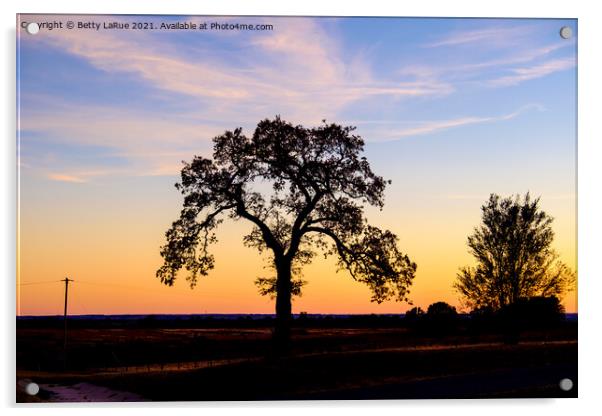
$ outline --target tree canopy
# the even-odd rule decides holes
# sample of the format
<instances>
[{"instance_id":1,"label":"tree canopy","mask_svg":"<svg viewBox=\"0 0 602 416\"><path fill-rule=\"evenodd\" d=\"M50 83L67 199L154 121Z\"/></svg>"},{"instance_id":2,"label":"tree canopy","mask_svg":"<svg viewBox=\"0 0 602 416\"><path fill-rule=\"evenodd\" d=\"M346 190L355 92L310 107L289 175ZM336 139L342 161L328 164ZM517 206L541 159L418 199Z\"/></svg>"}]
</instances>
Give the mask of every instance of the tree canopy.
<instances>
[{"instance_id":1,"label":"tree canopy","mask_svg":"<svg viewBox=\"0 0 602 416\"><path fill-rule=\"evenodd\" d=\"M427 317L435 318L448 317L455 317L457 314L456 308L443 301L438 301L430 305L429 306L426 313Z\"/></svg>"},{"instance_id":2,"label":"tree canopy","mask_svg":"<svg viewBox=\"0 0 602 416\"><path fill-rule=\"evenodd\" d=\"M382 209L387 181L373 172L367 159L361 155L364 145L363 138L353 133L356 128L326 123L314 128L294 125L277 117L260 121L251 137L246 136L240 127L213 138L214 149L212 158L196 156L181 170L181 181L175 186L183 193L184 201L180 216L166 233L166 243L160 250L165 263L156 273L161 282L172 286L180 269L188 270L187 280L192 287L215 266L214 258L209 249L217 240L215 230L225 218L250 221L253 230L243 238L244 244L270 256L275 276L258 278L257 282L263 295L276 293L277 299L300 293L301 281L293 276L303 265L310 263L320 248L326 256L335 255L338 259L338 265L349 272L354 279L367 285L373 291L372 300L378 302L390 299L407 300L408 291L415 274L416 264L398 249L396 234L368 224L363 206L371 205Z\"/></svg>"},{"instance_id":3,"label":"tree canopy","mask_svg":"<svg viewBox=\"0 0 602 416\"><path fill-rule=\"evenodd\" d=\"M526 299L538 296L560 295L574 287L575 275L559 258L552 246L554 235L551 225L554 220L539 207L539 198L531 199L528 192L523 199L519 196L504 198L492 193L489 199L482 207L482 224L475 228L473 234L468 237L467 244L476 261L476 267L467 267L461 268L454 286L464 299L467 305L476 308L488 307L497 310L520 299Z\"/></svg>"}]
</instances>

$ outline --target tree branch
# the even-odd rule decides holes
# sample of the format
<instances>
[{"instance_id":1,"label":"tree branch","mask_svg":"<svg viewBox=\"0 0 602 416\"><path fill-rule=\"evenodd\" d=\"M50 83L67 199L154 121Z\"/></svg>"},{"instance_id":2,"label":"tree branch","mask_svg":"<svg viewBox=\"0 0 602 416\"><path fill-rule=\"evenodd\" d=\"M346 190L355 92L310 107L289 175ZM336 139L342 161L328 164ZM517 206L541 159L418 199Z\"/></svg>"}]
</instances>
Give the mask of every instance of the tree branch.
<instances>
[{"instance_id":1,"label":"tree branch","mask_svg":"<svg viewBox=\"0 0 602 416\"><path fill-rule=\"evenodd\" d=\"M274 236L270 229L261 219L254 215L249 212L246 208L243 200L241 195L237 194L235 197L237 201L236 210L237 214L246 219L254 223L260 229L265 240L267 246L274 251L275 256L278 257L283 255L283 249L281 245Z\"/></svg>"}]
</instances>

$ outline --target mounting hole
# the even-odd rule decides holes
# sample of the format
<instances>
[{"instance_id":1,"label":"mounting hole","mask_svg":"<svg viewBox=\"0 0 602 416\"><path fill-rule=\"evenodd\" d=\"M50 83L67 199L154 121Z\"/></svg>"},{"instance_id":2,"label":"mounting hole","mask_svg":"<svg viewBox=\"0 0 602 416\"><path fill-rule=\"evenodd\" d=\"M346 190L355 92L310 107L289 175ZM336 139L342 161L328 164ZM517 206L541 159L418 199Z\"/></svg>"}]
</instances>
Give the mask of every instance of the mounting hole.
<instances>
[{"instance_id":1,"label":"mounting hole","mask_svg":"<svg viewBox=\"0 0 602 416\"><path fill-rule=\"evenodd\" d=\"M37 23L33 22L29 23L28 23L26 27L26 30L29 34L34 35L38 33L40 29L39 25Z\"/></svg>"},{"instance_id":2,"label":"mounting hole","mask_svg":"<svg viewBox=\"0 0 602 416\"><path fill-rule=\"evenodd\" d=\"M559 382L559 386L561 390L565 391L569 391L573 388L573 384L572 380L568 378L564 378Z\"/></svg>"},{"instance_id":3,"label":"mounting hole","mask_svg":"<svg viewBox=\"0 0 602 416\"><path fill-rule=\"evenodd\" d=\"M564 39L570 39L572 36L572 29L568 26L563 26L560 30L560 36Z\"/></svg>"},{"instance_id":4,"label":"mounting hole","mask_svg":"<svg viewBox=\"0 0 602 416\"><path fill-rule=\"evenodd\" d=\"M25 386L25 392L29 395L33 396L37 394L39 394L38 393L40 389L37 383L31 382Z\"/></svg>"}]
</instances>

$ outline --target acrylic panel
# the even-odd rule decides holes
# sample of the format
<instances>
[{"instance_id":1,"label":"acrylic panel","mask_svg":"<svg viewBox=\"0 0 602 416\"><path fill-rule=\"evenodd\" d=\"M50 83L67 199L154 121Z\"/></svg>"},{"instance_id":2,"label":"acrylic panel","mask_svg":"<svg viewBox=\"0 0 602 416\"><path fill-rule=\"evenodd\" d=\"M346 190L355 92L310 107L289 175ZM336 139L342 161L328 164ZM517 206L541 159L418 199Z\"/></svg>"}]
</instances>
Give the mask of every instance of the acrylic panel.
<instances>
[{"instance_id":1,"label":"acrylic panel","mask_svg":"<svg viewBox=\"0 0 602 416\"><path fill-rule=\"evenodd\" d=\"M21 15L17 16L18 229L16 382L18 402L404 399L577 397L577 276L576 233L577 101L577 19L118 15Z\"/></svg>"}]
</instances>

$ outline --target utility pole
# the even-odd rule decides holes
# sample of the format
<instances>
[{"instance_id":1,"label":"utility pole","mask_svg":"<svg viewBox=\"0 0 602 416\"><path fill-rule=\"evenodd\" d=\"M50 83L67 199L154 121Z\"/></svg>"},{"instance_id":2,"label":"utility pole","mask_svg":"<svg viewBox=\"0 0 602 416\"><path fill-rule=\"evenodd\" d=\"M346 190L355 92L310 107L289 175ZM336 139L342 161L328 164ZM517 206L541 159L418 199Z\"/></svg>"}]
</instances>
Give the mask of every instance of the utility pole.
<instances>
[{"instance_id":1,"label":"utility pole","mask_svg":"<svg viewBox=\"0 0 602 416\"><path fill-rule=\"evenodd\" d=\"M67 350L66 352L67 344L67 327L68 295L68 290L69 282L73 282L73 280L67 277L61 281L65 281L65 287L64 308L64 346L65 362L65 366L66 368L67 354Z\"/></svg>"}]
</instances>

